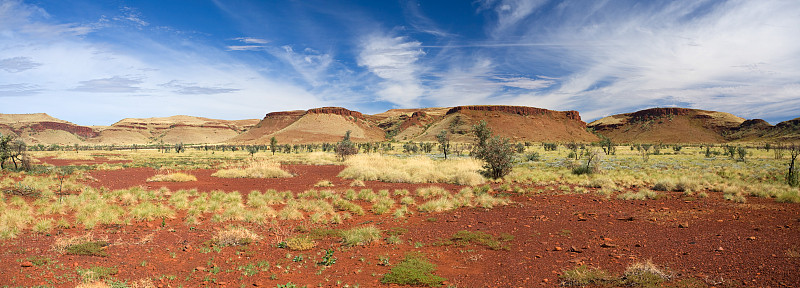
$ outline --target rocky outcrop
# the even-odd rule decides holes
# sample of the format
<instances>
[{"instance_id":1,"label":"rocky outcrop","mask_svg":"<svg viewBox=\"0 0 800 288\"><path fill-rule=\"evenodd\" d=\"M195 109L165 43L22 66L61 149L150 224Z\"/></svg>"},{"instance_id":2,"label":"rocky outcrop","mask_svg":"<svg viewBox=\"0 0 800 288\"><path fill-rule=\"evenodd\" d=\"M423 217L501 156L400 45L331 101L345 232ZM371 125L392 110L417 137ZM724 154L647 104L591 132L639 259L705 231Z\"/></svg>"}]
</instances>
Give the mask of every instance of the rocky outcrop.
<instances>
[{"instance_id":1,"label":"rocky outcrop","mask_svg":"<svg viewBox=\"0 0 800 288\"><path fill-rule=\"evenodd\" d=\"M307 110L307 113L312 114L331 114L343 116L347 117L351 117L362 120L366 120L363 114L359 112L349 110L344 108L338 107L323 107L321 108L316 108Z\"/></svg>"},{"instance_id":2,"label":"rocky outcrop","mask_svg":"<svg viewBox=\"0 0 800 288\"><path fill-rule=\"evenodd\" d=\"M523 106L490 105L474 105L470 106L459 106L451 108L446 114L448 115L466 110L476 111L499 112L515 114L522 116L537 115L546 115L560 117L564 117L573 120L581 121L581 119L578 111L556 111L539 108Z\"/></svg>"}]
</instances>

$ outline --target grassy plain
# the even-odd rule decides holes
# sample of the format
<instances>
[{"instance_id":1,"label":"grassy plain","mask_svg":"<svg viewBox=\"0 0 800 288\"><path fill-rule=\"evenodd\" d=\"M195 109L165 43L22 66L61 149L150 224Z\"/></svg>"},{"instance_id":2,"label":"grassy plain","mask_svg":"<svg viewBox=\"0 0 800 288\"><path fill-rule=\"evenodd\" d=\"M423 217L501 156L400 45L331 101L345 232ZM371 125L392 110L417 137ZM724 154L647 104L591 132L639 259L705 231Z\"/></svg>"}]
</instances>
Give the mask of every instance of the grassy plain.
<instances>
[{"instance_id":1,"label":"grassy plain","mask_svg":"<svg viewBox=\"0 0 800 288\"><path fill-rule=\"evenodd\" d=\"M0 241L6 242L29 234L50 236L65 230L74 232L70 235L52 236L51 251L58 257L75 249L102 255L108 245L127 245L132 239L109 240L106 229L155 222L157 226L165 227L176 221L191 231L200 225L212 227L199 251L222 251L223 247L237 246L237 255L260 243L279 248L283 245L292 253L291 262L301 262L310 254L295 254L334 241L338 253L376 248L392 250L399 245L420 248L429 245L379 227L375 223L406 223L416 215L434 223L440 213L467 208L487 210L516 204L510 198L554 195L593 194L611 201L649 201L678 193L686 200L701 200L715 193L731 203L746 203L755 197L787 203L800 203L800 189L785 184L787 158L776 159L774 151L750 148L743 160L723 155L723 147L711 148L710 155L705 147L662 148L659 154L645 155L631 146L617 146L615 155L605 155L600 148L590 146L573 152L560 145L556 151L545 151L541 145L532 145L517 155L512 173L500 180L485 179L478 173L482 163L462 155L444 161L439 154L406 155L395 150L377 154L360 154L339 163L333 153L317 152L272 155L266 152L251 154L244 151L208 151L189 149L184 153L162 153L153 150L119 151L32 152L33 157L75 161L65 166L41 165L29 172L0 171ZM264 190L199 192L195 189L172 190L141 185L114 191L92 185L92 172L133 168L151 168L166 172L146 181L156 184L162 181L197 181L190 171L201 169L215 170L214 177L250 178L301 177L282 169L289 164L322 165L336 164L346 166L336 178L344 178L346 185L334 185L335 178L315 180L314 189L278 191L265 186ZM635 281L669 282L672 276L663 273L651 262L636 262L618 277L597 269L564 267L561 280L565 286L603 285L657 274L658 278ZM408 254L385 274L373 277L381 282L438 286L443 281L423 254ZM515 239L464 230L438 244L466 251L462 246L480 244L503 253ZM78 269L79 279L52 279L53 286L71 283L149 283L158 277L122 279L93 266ZM573 168L587 164L586 151L596 154L594 173L575 175ZM418 185L394 189L370 188L377 183L401 183ZM292 273L292 263L283 263L280 269L258 266L274 273ZM179 275L189 283L192 275ZM94 232L104 235L102 239L95 237ZM419 266L426 271L412 271ZM526 157L537 152L539 157ZM318 268L323 275L326 268Z\"/></svg>"}]
</instances>

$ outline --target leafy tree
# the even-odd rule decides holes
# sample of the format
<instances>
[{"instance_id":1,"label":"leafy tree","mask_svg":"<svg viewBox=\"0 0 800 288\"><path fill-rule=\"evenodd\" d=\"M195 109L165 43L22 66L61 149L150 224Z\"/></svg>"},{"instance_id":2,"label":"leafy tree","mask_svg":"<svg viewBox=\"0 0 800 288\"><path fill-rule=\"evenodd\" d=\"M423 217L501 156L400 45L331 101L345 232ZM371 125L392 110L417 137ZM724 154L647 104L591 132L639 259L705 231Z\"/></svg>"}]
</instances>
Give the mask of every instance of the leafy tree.
<instances>
[{"instance_id":1,"label":"leafy tree","mask_svg":"<svg viewBox=\"0 0 800 288\"><path fill-rule=\"evenodd\" d=\"M31 169L30 162L27 156L27 145L22 140L16 139L14 135L8 135L4 136L0 133L0 169L6 168L5 164L9 159L13 163L15 171L20 169L27 170Z\"/></svg>"},{"instance_id":2,"label":"leafy tree","mask_svg":"<svg viewBox=\"0 0 800 288\"><path fill-rule=\"evenodd\" d=\"M278 148L278 144L277 140L273 135L270 140L270 149L272 153L273 157Z\"/></svg>"},{"instance_id":3,"label":"leafy tree","mask_svg":"<svg viewBox=\"0 0 800 288\"><path fill-rule=\"evenodd\" d=\"M492 137L492 132L486 125L486 121L482 121L477 125L473 126L473 133L476 138L476 145L473 149L473 155L484 162L482 174L487 177L495 179L501 178L511 172L514 150L514 148L507 138Z\"/></svg>"},{"instance_id":4,"label":"leafy tree","mask_svg":"<svg viewBox=\"0 0 800 288\"><path fill-rule=\"evenodd\" d=\"M254 154L258 152L259 151L259 147L254 145L248 145L250 146L246 146L246 148L248 152L251 156L251 158L254 158Z\"/></svg>"},{"instance_id":5,"label":"leafy tree","mask_svg":"<svg viewBox=\"0 0 800 288\"><path fill-rule=\"evenodd\" d=\"M439 147L443 154L444 154L444 158L447 159L447 156L450 150L450 138L447 131L445 130L441 130L437 135L437 140L439 144Z\"/></svg>"},{"instance_id":6,"label":"leafy tree","mask_svg":"<svg viewBox=\"0 0 800 288\"><path fill-rule=\"evenodd\" d=\"M358 149L354 143L350 139L351 130L348 130L341 141L336 144L335 151L340 161L344 161L348 157L358 153Z\"/></svg>"}]
</instances>

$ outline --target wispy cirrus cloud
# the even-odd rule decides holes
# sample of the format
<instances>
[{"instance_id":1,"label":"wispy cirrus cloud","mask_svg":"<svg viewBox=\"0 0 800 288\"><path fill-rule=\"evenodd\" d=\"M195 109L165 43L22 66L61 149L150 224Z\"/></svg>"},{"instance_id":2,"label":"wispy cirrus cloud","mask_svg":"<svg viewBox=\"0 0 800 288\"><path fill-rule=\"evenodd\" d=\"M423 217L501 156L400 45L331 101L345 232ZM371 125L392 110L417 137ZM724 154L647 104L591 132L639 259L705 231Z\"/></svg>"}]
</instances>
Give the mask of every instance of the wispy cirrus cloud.
<instances>
[{"instance_id":1,"label":"wispy cirrus cloud","mask_svg":"<svg viewBox=\"0 0 800 288\"><path fill-rule=\"evenodd\" d=\"M621 2L585 2L568 0L558 2L550 8L539 6L515 12L514 6L504 1L485 1L482 12L496 13L498 19L491 36L497 39L517 39L500 47L482 47L478 49L504 49L506 59L517 59L501 69L530 69L525 66L537 66L551 69L551 74L541 70L534 72L558 76L551 88L538 93L518 93L514 102L533 104L539 99L561 99L561 107L580 110L585 118L590 119L652 106L671 105L730 112L745 117L791 117L800 113L800 108L785 108L769 112L771 98L795 102L799 75L796 68L800 63L800 41L795 35L800 23L795 11L800 11L800 3L789 1L693 1L633 3Z\"/></svg>"},{"instance_id":2,"label":"wispy cirrus cloud","mask_svg":"<svg viewBox=\"0 0 800 288\"><path fill-rule=\"evenodd\" d=\"M422 68L418 62L426 53L420 47L422 43L400 36L391 36L383 34L374 34L364 38L361 42L360 51L358 58L358 65L364 67L382 80L380 84L380 88L377 92L380 99L405 107L417 106L420 97L424 94L425 90L421 82L420 75Z\"/></svg>"}]
</instances>

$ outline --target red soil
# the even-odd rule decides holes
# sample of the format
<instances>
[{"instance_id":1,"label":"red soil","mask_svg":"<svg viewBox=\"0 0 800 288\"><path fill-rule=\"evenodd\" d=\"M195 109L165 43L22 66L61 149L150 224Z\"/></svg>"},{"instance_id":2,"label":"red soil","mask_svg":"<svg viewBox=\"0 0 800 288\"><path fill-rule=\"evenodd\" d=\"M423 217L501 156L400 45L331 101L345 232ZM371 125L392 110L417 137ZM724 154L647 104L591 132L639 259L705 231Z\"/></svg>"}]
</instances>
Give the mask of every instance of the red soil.
<instances>
[{"instance_id":1,"label":"red soil","mask_svg":"<svg viewBox=\"0 0 800 288\"><path fill-rule=\"evenodd\" d=\"M82 228L56 229L49 236L28 231L17 238L0 241L0 283L13 286L45 284L70 288L77 284L76 267L113 266L118 269L115 279L134 281L145 278L155 279L156 286L272 287L289 282L310 286L340 287L357 283L362 287L397 286L380 284L379 280L392 266L380 266L379 257L388 255L390 264L397 264L408 251L421 251L438 267L436 274L448 279L446 283L460 287L558 287L561 272L582 264L619 274L633 262L648 260L675 273L677 281L695 278L715 286L736 283L750 287L796 287L800 285L800 205L775 203L772 199L748 198L746 205L724 201L719 193L709 192L710 197L696 200L674 193L661 200L639 201L608 200L596 195L562 195L510 196L516 203L495 209L466 208L440 213L417 213L407 219L396 220L391 216L379 216L369 213L346 220L343 224L323 226L340 229L370 224L386 231L394 227L404 227L409 231L401 236L402 244L389 245L383 241L365 246L343 247L338 238L322 239L314 250L291 251L274 247L284 229L324 227L306 221L281 221L275 226L246 225L264 239L243 247L225 247L218 252L201 249L217 230L232 224L211 222L208 214L200 224L187 226L181 213L174 219L159 220L97 227L93 230L95 237L107 236L112 245L107 248L108 257L58 255L50 249L57 238L85 234ZM336 177L342 166L288 165L287 169L298 176L284 179L226 179L210 177L211 170L188 171L199 179L195 183L146 183L145 179L157 172L147 168L92 172L94 186L115 189L144 185L153 188L185 189L239 191L245 196L250 190L306 191L321 179L330 180L337 186L323 189L346 190L351 180ZM459 230L483 231L496 236L506 232L513 235L508 251L495 251L479 245L434 245ZM367 189L407 189L412 192L429 184L397 184L366 181ZM270 270L250 276L244 275L240 268L263 260L270 261ZM28 256L47 256L56 263L43 266L20 267ZM335 248L336 263L324 269L317 265L325 248ZM454 192L463 187L436 184ZM292 257L303 254L304 261L293 262ZM368 211L369 203L358 201Z\"/></svg>"}]
</instances>

